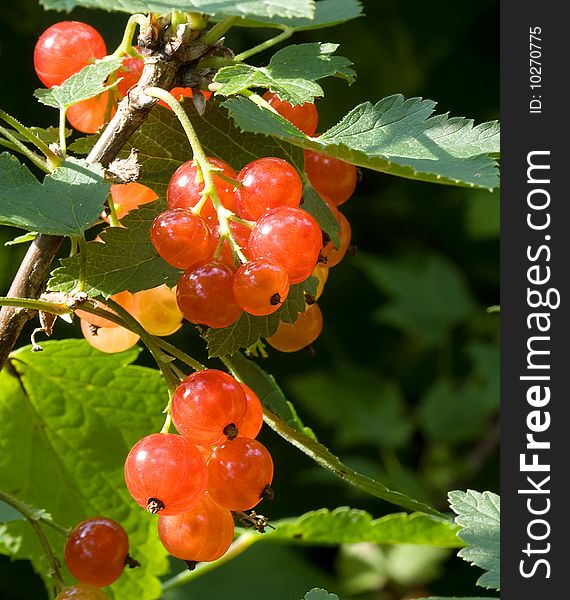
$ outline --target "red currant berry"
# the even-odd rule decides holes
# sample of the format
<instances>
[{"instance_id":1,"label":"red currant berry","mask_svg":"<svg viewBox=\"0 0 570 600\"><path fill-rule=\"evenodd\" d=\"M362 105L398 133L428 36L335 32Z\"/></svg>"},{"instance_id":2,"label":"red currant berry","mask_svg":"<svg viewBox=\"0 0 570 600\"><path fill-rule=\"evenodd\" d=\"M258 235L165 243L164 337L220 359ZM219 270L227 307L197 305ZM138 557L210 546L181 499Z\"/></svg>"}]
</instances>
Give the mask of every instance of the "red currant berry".
<instances>
[{"instance_id":1,"label":"red currant berry","mask_svg":"<svg viewBox=\"0 0 570 600\"><path fill-rule=\"evenodd\" d=\"M108 595L98 587L88 584L81 583L68 587L56 596L56 600L108 600Z\"/></svg>"},{"instance_id":2,"label":"red currant berry","mask_svg":"<svg viewBox=\"0 0 570 600\"><path fill-rule=\"evenodd\" d=\"M257 440L238 437L222 446L215 448L208 464L208 493L219 505L234 511L242 511L251 509L259 503L263 498L265 490L271 483L273 476L273 462L267 449Z\"/></svg>"},{"instance_id":3,"label":"red currant berry","mask_svg":"<svg viewBox=\"0 0 570 600\"><path fill-rule=\"evenodd\" d=\"M234 272L232 268L219 261L213 261L202 265L190 268L180 277L177 287L177 299L179 308L186 319L192 323L205 325L216 328L225 327L235 322L242 312L234 297L233 290L233 278Z\"/></svg>"},{"instance_id":4,"label":"red currant berry","mask_svg":"<svg viewBox=\"0 0 570 600\"><path fill-rule=\"evenodd\" d=\"M102 587L110 584L119 578L123 570L128 555L129 543L127 534L121 525L110 519L97 517L82 522L75 526L67 538L64 553L65 562L72 575L81 582Z\"/></svg>"},{"instance_id":5,"label":"red currant berry","mask_svg":"<svg viewBox=\"0 0 570 600\"><path fill-rule=\"evenodd\" d=\"M177 268L185 269L203 262L212 256L212 238L209 227L201 217L185 209L174 209L163 212L154 219L151 228L151 240L158 254L167 262Z\"/></svg>"},{"instance_id":6,"label":"red currant berry","mask_svg":"<svg viewBox=\"0 0 570 600\"><path fill-rule=\"evenodd\" d=\"M356 186L357 178L357 171L355 166L326 154L316 152L309 150L305 150L304 154L305 158L305 171L312 185L319 194L332 202L337 206L347 201L353 194Z\"/></svg>"},{"instance_id":7,"label":"red currant berry","mask_svg":"<svg viewBox=\"0 0 570 600\"><path fill-rule=\"evenodd\" d=\"M322 244L322 232L316 220L304 210L298 208L278 207L263 215L257 222L252 232L249 244L250 252L254 258L268 258L281 265L287 270L291 284L303 281L310 275L316 265Z\"/></svg>"},{"instance_id":8,"label":"red currant berry","mask_svg":"<svg viewBox=\"0 0 570 600\"><path fill-rule=\"evenodd\" d=\"M249 250L249 240L252 229L246 225L230 220L229 223L229 227L233 237L236 242L240 247L245 257L249 259L251 258L251 254ZM219 260L230 267L234 267L235 263L234 256L229 243L227 239L223 242ZM219 228L217 235L214 239L216 248L219 241Z\"/></svg>"},{"instance_id":9,"label":"red currant berry","mask_svg":"<svg viewBox=\"0 0 570 600\"><path fill-rule=\"evenodd\" d=\"M263 412L261 404L258 397L252 389L244 383L240 383L240 384L246 395L247 407L245 416L239 431L239 437L254 439L260 432L263 422Z\"/></svg>"},{"instance_id":10,"label":"red currant berry","mask_svg":"<svg viewBox=\"0 0 570 600\"><path fill-rule=\"evenodd\" d=\"M82 333L87 342L93 347L102 352L109 353L115 353L125 351L136 345L140 338L138 334L119 326L105 327L101 327L93 326L84 319L80 319Z\"/></svg>"},{"instance_id":11,"label":"red currant berry","mask_svg":"<svg viewBox=\"0 0 570 600\"><path fill-rule=\"evenodd\" d=\"M287 102L282 100L274 93L268 91L263 94L263 98L282 116L307 135L312 136L316 131L318 123L318 112L314 103L307 103L294 106Z\"/></svg>"},{"instance_id":12,"label":"red currant berry","mask_svg":"<svg viewBox=\"0 0 570 600\"><path fill-rule=\"evenodd\" d=\"M117 88L122 97L126 96L128 90L138 83L144 67L144 61L139 58L128 56L123 59L122 67L118 70L118 77L123 78L117 83Z\"/></svg>"},{"instance_id":13,"label":"red currant berry","mask_svg":"<svg viewBox=\"0 0 570 600\"><path fill-rule=\"evenodd\" d=\"M213 561L225 554L231 544L234 534L234 522L230 511L218 505L206 493L200 501L192 508L178 515L170 516L159 516L158 523L158 532L162 543L167 551L172 555L182 560L196 562Z\"/></svg>"},{"instance_id":14,"label":"red currant berry","mask_svg":"<svg viewBox=\"0 0 570 600\"><path fill-rule=\"evenodd\" d=\"M246 413L247 403L244 391L238 382L227 373L214 369L207 369L192 374L179 384L173 396L171 411L172 419L178 431L194 443L203 446L223 444L229 438L236 437Z\"/></svg>"},{"instance_id":15,"label":"red currant berry","mask_svg":"<svg viewBox=\"0 0 570 600\"><path fill-rule=\"evenodd\" d=\"M303 349L315 341L321 333L323 324L322 313L316 303L307 307L306 311L298 316L297 320L292 324L282 322L274 335L266 340L274 348L283 352L294 352Z\"/></svg>"},{"instance_id":16,"label":"red currant berry","mask_svg":"<svg viewBox=\"0 0 570 600\"><path fill-rule=\"evenodd\" d=\"M321 255L326 261L324 264L329 268L338 264L344 257L347 251L351 241L351 227L347 218L337 209L334 213L338 223L339 223L339 246L337 249L330 240L321 251Z\"/></svg>"},{"instance_id":17,"label":"red currant berry","mask_svg":"<svg viewBox=\"0 0 570 600\"><path fill-rule=\"evenodd\" d=\"M81 22L73 21L62 21L51 26L40 36L34 50L34 65L37 76L48 87L61 84L72 75L78 72L95 59L103 58L107 53L105 43L100 34L91 26Z\"/></svg>"},{"instance_id":18,"label":"red currant berry","mask_svg":"<svg viewBox=\"0 0 570 600\"><path fill-rule=\"evenodd\" d=\"M234 276L233 287L235 299L242 309L253 315L261 316L270 314L276 311L287 297L289 290L289 279L286 270L279 264L271 260L262 258L250 261L239 267Z\"/></svg>"},{"instance_id":19,"label":"red currant berry","mask_svg":"<svg viewBox=\"0 0 570 600\"><path fill-rule=\"evenodd\" d=\"M160 512L166 515L176 514L189 509L202 497L206 488L207 475L205 463L200 451L188 440L179 435L163 433L156 433L141 439L130 451L125 463L125 481L131 495L139 505L153 513Z\"/></svg>"},{"instance_id":20,"label":"red currant berry","mask_svg":"<svg viewBox=\"0 0 570 600\"><path fill-rule=\"evenodd\" d=\"M198 169L192 160L180 165L171 178L167 190L167 201L170 209L179 208L189 209L196 205L201 198L200 193L204 188L204 182L197 179ZM234 190L232 184L221 178L214 172L213 177L214 185L223 206L235 213ZM210 225L214 229L214 222L217 227L217 216L210 198L199 213ZM209 156L208 161L215 167L220 168L222 174L232 179L237 179L237 172L223 161Z\"/></svg>"},{"instance_id":21,"label":"red currant berry","mask_svg":"<svg viewBox=\"0 0 570 600\"><path fill-rule=\"evenodd\" d=\"M302 196L302 184L300 176L294 167L286 161L279 158L268 157L255 160L244 167L238 175L237 180L242 183L242 187L236 191L236 206L238 214L243 218L254 221L270 209L280 206L298 207Z\"/></svg>"},{"instance_id":22,"label":"red currant berry","mask_svg":"<svg viewBox=\"0 0 570 600\"><path fill-rule=\"evenodd\" d=\"M110 190L117 218L121 219L131 211L144 204L149 203L158 199L157 194L149 188L137 182L132 182L125 184L115 184L111 186Z\"/></svg>"},{"instance_id":23,"label":"red currant berry","mask_svg":"<svg viewBox=\"0 0 570 600\"><path fill-rule=\"evenodd\" d=\"M192 98L193 94L192 88L184 87L176 87L170 90L170 92L174 97L177 101L181 102L183 98ZM211 97L212 93L207 91L201 91L207 101ZM158 101L160 105L171 110L167 104L161 100Z\"/></svg>"},{"instance_id":24,"label":"red currant berry","mask_svg":"<svg viewBox=\"0 0 570 600\"><path fill-rule=\"evenodd\" d=\"M116 110L116 102L107 90L100 95L80 102L69 107L66 114L69 124L78 131L89 134L97 133L103 126L114 114Z\"/></svg>"}]
</instances>

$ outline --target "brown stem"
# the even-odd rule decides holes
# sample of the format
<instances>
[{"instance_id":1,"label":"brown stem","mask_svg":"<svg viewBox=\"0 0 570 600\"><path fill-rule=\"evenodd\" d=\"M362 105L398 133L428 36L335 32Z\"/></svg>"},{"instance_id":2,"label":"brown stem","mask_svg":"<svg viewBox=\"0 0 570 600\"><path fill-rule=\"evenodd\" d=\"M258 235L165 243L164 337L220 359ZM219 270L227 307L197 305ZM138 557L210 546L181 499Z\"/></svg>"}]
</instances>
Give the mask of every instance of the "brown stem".
<instances>
[{"instance_id":1,"label":"brown stem","mask_svg":"<svg viewBox=\"0 0 570 600\"><path fill-rule=\"evenodd\" d=\"M209 47L201 42L196 32L187 32L182 38L166 39L168 27L159 35L160 41L154 39L150 44L156 47L161 46L155 53L146 52L145 65L138 84L131 89L119 105L116 113L87 157L88 162L102 164L105 168L117 156L129 139L144 121L157 100L145 94L144 89L149 86L170 89L175 85L179 71L182 66L186 69L208 51ZM45 280L51 265L63 241L62 237L38 235L30 247L21 264L7 295L13 297L37 299L44 290ZM0 311L0 370L14 346L26 322L34 316L34 311L4 307ZM150 32L141 30L141 39Z\"/></svg>"}]
</instances>

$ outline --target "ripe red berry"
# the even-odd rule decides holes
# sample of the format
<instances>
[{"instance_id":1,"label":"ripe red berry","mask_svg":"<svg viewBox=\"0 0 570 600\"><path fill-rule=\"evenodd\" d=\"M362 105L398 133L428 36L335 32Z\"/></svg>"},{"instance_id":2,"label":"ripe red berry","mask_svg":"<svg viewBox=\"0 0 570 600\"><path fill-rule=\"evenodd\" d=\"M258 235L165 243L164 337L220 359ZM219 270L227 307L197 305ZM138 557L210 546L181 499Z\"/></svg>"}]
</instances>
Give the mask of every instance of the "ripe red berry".
<instances>
[{"instance_id":1,"label":"ripe red berry","mask_svg":"<svg viewBox=\"0 0 570 600\"><path fill-rule=\"evenodd\" d=\"M246 225L230 220L229 223L229 227L233 237L236 242L240 247L245 257L249 259L251 255L249 248L249 241L252 229ZM234 267L235 263L234 257L228 241L227 239L223 242L219 260L230 267ZM219 241L219 228L217 234L214 238L216 248Z\"/></svg>"},{"instance_id":2,"label":"ripe red berry","mask_svg":"<svg viewBox=\"0 0 570 600\"><path fill-rule=\"evenodd\" d=\"M200 193L204 188L204 182L197 179L198 169L192 160L180 165L171 178L167 190L167 200L169 209L180 208L189 209L196 205L201 198ZM235 207L234 190L232 184L221 178L214 172L213 177L214 185L223 206L235 213ZM217 216L210 198L201 210L200 216L208 222L213 230L217 224ZM210 156L208 160L213 166L218 167L225 176L234 179L238 178L235 170L222 160Z\"/></svg>"},{"instance_id":3,"label":"ripe red berry","mask_svg":"<svg viewBox=\"0 0 570 600\"><path fill-rule=\"evenodd\" d=\"M137 182L133 182L125 184L115 184L111 186L110 190L116 213L118 219L122 219L126 214L144 204L149 203L158 199L157 194L151 189Z\"/></svg>"},{"instance_id":4,"label":"ripe red berry","mask_svg":"<svg viewBox=\"0 0 570 600\"><path fill-rule=\"evenodd\" d=\"M230 511L218 505L206 493L194 507L178 515L170 516L159 516L158 523L158 532L162 543L170 554L182 560L196 562L213 561L225 554L231 544L234 534L234 522Z\"/></svg>"},{"instance_id":5,"label":"ripe red berry","mask_svg":"<svg viewBox=\"0 0 570 600\"><path fill-rule=\"evenodd\" d=\"M192 507L203 495L206 488L207 475L205 463L201 453L189 440L175 434L157 433L141 439L130 451L125 463L125 481L130 493L137 503L150 512L168 515L178 514Z\"/></svg>"},{"instance_id":6,"label":"ripe red berry","mask_svg":"<svg viewBox=\"0 0 570 600\"><path fill-rule=\"evenodd\" d=\"M268 258L281 265L287 270L291 284L303 281L310 275L316 265L322 244L322 233L316 220L304 210L298 208L278 207L263 215L257 222L252 232L249 244L250 252L254 258Z\"/></svg>"},{"instance_id":7,"label":"ripe red berry","mask_svg":"<svg viewBox=\"0 0 570 600\"><path fill-rule=\"evenodd\" d=\"M270 454L264 446L256 440L238 437L222 446L215 448L208 464L208 493L219 505L234 511L242 511L251 509L259 503L263 497L266 489L271 484L274 468Z\"/></svg>"},{"instance_id":8,"label":"ripe red berry","mask_svg":"<svg viewBox=\"0 0 570 600\"><path fill-rule=\"evenodd\" d=\"M108 595L98 587L89 584L79 583L78 584L68 587L63 591L57 595L56 600L108 600Z\"/></svg>"},{"instance_id":9,"label":"ripe red berry","mask_svg":"<svg viewBox=\"0 0 570 600\"><path fill-rule=\"evenodd\" d=\"M189 439L194 443L203 446L223 444L229 438L236 437L246 413L247 403L244 391L238 382L231 376L225 372L214 369L207 369L192 374L182 381L175 391L172 400L171 413L173 422L180 434Z\"/></svg>"},{"instance_id":10,"label":"ripe red berry","mask_svg":"<svg viewBox=\"0 0 570 600\"><path fill-rule=\"evenodd\" d=\"M117 88L122 97L126 96L128 90L138 82L142 73L144 66L144 60L134 57L128 56L123 59L122 67L118 70L118 77L123 78L117 83Z\"/></svg>"},{"instance_id":11,"label":"ripe red berry","mask_svg":"<svg viewBox=\"0 0 570 600\"><path fill-rule=\"evenodd\" d=\"M287 102L282 100L274 93L268 91L263 94L263 98L282 116L289 121L308 136L313 136L316 131L318 123L318 112L314 103L307 103L294 106Z\"/></svg>"},{"instance_id":12,"label":"ripe red berry","mask_svg":"<svg viewBox=\"0 0 570 600\"><path fill-rule=\"evenodd\" d=\"M277 310L288 295L289 289L289 280L286 269L272 260L262 258L250 261L238 268L234 275L233 284L234 295L237 303L248 313L259 316L271 314Z\"/></svg>"},{"instance_id":13,"label":"ripe red berry","mask_svg":"<svg viewBox=\"0 0 570 600\"><path fill-rule=\"evenodd\" d=\"M103 58L107 53L105 43L100 34L91 26L81 22L73 21L62 21L51 26L40 36L34 50L34 65L37 76L48 87L61 84L72 75L78 72L95 59Z\"/></svg>"},{"instance_id":14,"label":"ripe red berry","mask_svg":"<svg viewBox=\"0 0 570 600\"><path fill-rule=\"evenodd\" d=\"M315 341L321 333L323 324L322 313L316 303L307 307L306 311L298 316L297 320L292 324L282 322L274 335L266 340L274 348L283 352L294 352L303 349Z\"/></svg>"},{"instance_id":15,"label":"ripe red berry","mask_svg":"<svg viewBox=\"0 0 570 600\"><path fill-rule=\"evenodd\" d=\"M246 395L247 407L245 416L239 431L239 437L254 439L260 432L263 422L263 412L261 404L258 397L252 389L244 383L240 383L240 384Z\"/></svg>"},{"instance_id":16,"label":"ripe red berry","mask_svg":"<svg viewBox=\"0 0 570 600\"><path fill-rule=\"evenodd\" d=\"M253 161L244 167L238 175L237 179L242 183L242 187L237 190L235 195L237 212L242 218L255 221L270 209L280 206L298 207L302 194L302 181L296 169L288 162L279 158L271 157L265 157Z\"/></svg>"},{"instance_id":17,"label":"ripe red berry","mask_svg":"<svg viewBox=\"0 0 570 600\"><path fill-rule=\"evenodd\" d=\"M357 178L357 171L355 166L326 154L316 152L309 150L305 150L304 154L305 158L305 171L312 185L319 194L328 199L337 206L347 201L353 194L356 186Z\"/></svg>"},{"instance_id":18,"label":"ripe red berry","mask_svg":"<svg viewBox=\"0 0 570 600\"><path fill-rule=\"evenodd\" d=\"M66 114L69 124L77 130L83 133L92 134L98 132L101 128L114 114L116 110L116 102L108 90L99 95L80 102L69 107Z\"/></svg>"},{"instance_id":19,"label":"ripe red berry","mask_svg":"<svg viewBox=\"0 0 570 600\"><path fill-rule=\"evenodd\" d=\"M72 575L81 582L102 587L110 584L119 578L123 570L128 555L129 543L127 534L121 525L110 519L97 517L82 522L75 526L67 538L64 553L65 562Z\"/></svg>"},{"instance_id":20,"label":"ripe red berry","mask_svg":"<svg viewBox=\"0 0 570 600\"><path fill-rule=\"evenodd\" d=\"M330 240L321 251L321 255L325 260L324 265L329 268L338 264L344 257L349 247L351 240L351 227L347 218L329 201L327 201L335 217L339 226L339 246L337 249Z\"/></svg>"},{"instance_id":21,"label":"ripe red berry","mask_svg":"<svg viewBox=\"0 0 570 600\"><path fill-rule=\"evenodd\" d=\"M202 263L212 256L212 238L209 227L203 219L189 210L179 208L165 211L156 217L152 224L150 233L152 242L159 255L170 264L177 268L186 269L197 264Z\"/></svg>"},{"instance_id":22,"label":"ripe red berry","mask_svg":"<svg viewBox=\"0 0 570 600\"><path fill-rule=\"evenodd\" d=\"M177 287L177 299L179 308L186 319L193 323L216 328L225 327L235 322L243 311L236 302L233 292L233 269L220 261L213 261L202 265L188 269L179 279Z\"/></svg>"}]
</instances>

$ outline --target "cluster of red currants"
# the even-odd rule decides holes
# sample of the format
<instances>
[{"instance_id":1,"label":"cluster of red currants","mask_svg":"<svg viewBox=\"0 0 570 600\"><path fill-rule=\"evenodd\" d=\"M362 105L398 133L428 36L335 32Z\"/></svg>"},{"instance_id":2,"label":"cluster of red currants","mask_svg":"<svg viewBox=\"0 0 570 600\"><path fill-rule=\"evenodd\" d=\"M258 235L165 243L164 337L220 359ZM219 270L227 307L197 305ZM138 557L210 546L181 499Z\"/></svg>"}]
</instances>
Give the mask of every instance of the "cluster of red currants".
<instances>
[{"instance_id":1,"label":"cluster of red currants","mask_svg":"<svg viewBox=\"0 0 570 600\"><path fill-rule=\"evenodd\" d=\"M241 512L253 508L265 497L273 496L270 486L273 476L273 462L267 449L255 439L262 426L262 411L260 401L252 390L226 373L215 369L207 369L192 374L181 382L172 397L170 416L180 434L162 433L152 434L140 440L131 450L125 462L125 478L128 489L137 503L153 514L159 513L158 532L163 545L174 556L191 563L215 560L224 554L231 544L234 533L233 511Z\"/></svg>"}]
</instances>

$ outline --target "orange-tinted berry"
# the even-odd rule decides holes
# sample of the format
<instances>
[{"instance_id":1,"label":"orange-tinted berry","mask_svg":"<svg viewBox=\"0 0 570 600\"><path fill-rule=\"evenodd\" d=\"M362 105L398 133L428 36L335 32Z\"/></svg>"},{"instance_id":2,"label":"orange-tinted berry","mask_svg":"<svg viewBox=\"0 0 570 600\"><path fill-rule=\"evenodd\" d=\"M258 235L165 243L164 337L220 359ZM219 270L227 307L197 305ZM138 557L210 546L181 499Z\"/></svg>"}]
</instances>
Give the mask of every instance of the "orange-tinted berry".
<instances>
[{"instance_id":1,"label":"orange-tinted berry","mask_svg":"<svg viewBox=\"0 0 570 600\"><path fill-rule=\"evenodd\" d=\"M263 94L263 98L282 116L289 121L308 136L313 136L316 131L318 123L318 112L314 103L307 103L294 106L287 102L282 100L274 93L268 91Z\"/></svg>"},{"instance_id":2,"label":"orange-tinted berry","mask_svg":"<svg viewBox=\"0 0 570 600\"><path fill-rule=\"evenodd\" d=\"M321 310L316 303L307 307L306 311L300 314L297 319L293 324L281 323L276 333L266 340L272 347L283 352L294 352L303 349L315 341L321 333L323 323Z\"/></svg>"},{"instance_id":3,"label":"orange-tinted berry","mask_svg":"<svg viewBox=\"0 0 570 600\"><path fill-rule=\"evenodd\" d=\"M65 588L62 592L57 595L56 600L108 600L108 595L100 588L89 584L79 583L78 584Z\"/></svg>"},{"instance_id":4,"label":"orange-tinted berry","mask_svg":"<svg viewBox=\"0 0 570 600\"><path fill-rule=\"evenodd\" d=\"M243 437L253 439L259 434L263 423L263 410L259 398L251 388L243 383L240 384L246 395L247 407L244 419L239 430L239 437Z\"/></svg>"},{"instance_id":5,"label":"orange-tinted berry","mask_svg":"<svg viewBox=\"0 0 570 600\"><path fill-rule=\"evenodd\" d=\"M96 349L106 353L113 353L125 351L136 345L140 338L138 334L119 326L109 327L96 327L81 318L80 322L83 335L88 343Z\"/></svg>"},{"instance_id":6,"label":"orange-tinted berry","mask_svg":"<svg viewBox=\"0 0 570 600\"><path fill-rule=\"evenodd\" d=\"M317 152L310 150L305 150L304 154L305 158L305 171L312 185L319 194L328 199L337 206L345 202L351 197L354 192L357 180L357 171L355 166L326 154Z\"/></svg>"}]
</instances>

